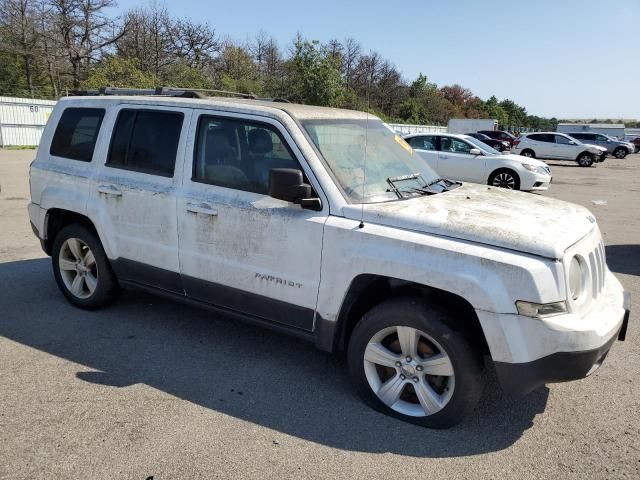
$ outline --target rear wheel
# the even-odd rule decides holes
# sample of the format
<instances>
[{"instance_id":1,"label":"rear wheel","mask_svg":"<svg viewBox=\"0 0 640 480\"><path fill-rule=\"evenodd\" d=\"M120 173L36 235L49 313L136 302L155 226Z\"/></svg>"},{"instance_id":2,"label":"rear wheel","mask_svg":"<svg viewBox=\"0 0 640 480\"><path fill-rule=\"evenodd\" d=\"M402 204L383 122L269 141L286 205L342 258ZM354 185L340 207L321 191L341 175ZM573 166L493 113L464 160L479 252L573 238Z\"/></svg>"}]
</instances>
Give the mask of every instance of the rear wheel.
<instances>
[{"instance_id":1,"label":"rear wheel","mask_svg":"<svg viewBox=\"0 0 640 480\"><path fill-rule=\"evenodd\" d=\"M624 159L627 155L627 153L628 153L626 149L621 147L619 147L615 149L613 153L616 158L620 159Z\"/></svg>"},{"instance_id":2,"label":"rear wheel","mask_svg":"<svg viewBox=\"0 0 640 480\"><path fill-rule=\"evenodd\" d=\"M531 158L536 158L535 154L533 151L529 149L526 149L522 151L520 155L523 156Z\"/></svg>"},{"instance_id":3,"label":"rear wheel","mask_svg":"<svg viewBox=\"0 0 640 480\"><path fill-rule=\"evenodd\" d=\"M582 167L590 167L594 162L594 157L591 153L587 152L584 152L579 155L577 160L578 164Z\"/></svg>"},{"instance_id":4,"label":"rear wheel","mask_svg":"<svg viewBox=\"0 0 640 480\"><path fill-rule=\"evenodd\" d=\"M457 423L474 408L479 398L483 387L481 357L463 335L449 326L446 312L427 304L416 298L401 298L387 301L375 307L366 314L356 326L349 341L348 354L349 373L363 400L372 407L388 415L413 423L432 428L447 428Z\"/></svg>"},{"instance_id":5,"label":"rear wheel","mask_svg":"<svg viewBox=\"0 0 640 480\"><path fill-rule=\"evenodd\" d=\"M118 286L117 281L100 242L96 235L88 229L80 225L71 225L62 229L55 238L52 254L52 260L55 279L62 292L69 301L80 308L89 309L98 308L110 302L115 296Z\"/></svg>"},{"instance_id":6,"label":"rear wheel","mask_svg":"<svg viewBox=\"0 0 640 480\"><path fill-rule=\"evenodd\" d=\"M518 175L514 171L506 169L502 169L494 172L490 175L489 180L489 185L507 189L518 190L520 187L520 180Z\"/></svg>"}]
</instances>

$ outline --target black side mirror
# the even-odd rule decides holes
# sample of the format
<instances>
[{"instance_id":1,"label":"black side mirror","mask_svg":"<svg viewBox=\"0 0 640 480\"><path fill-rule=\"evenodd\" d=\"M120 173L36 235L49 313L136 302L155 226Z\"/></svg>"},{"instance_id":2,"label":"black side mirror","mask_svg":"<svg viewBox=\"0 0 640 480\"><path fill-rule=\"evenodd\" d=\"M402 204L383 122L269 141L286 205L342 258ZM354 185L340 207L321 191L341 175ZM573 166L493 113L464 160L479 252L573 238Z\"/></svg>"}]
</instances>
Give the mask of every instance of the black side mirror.
<instances>
[{"instance_id":1,"label":"black side mirror","mask_svg":"<svg viewBox=\"0 0 640 480\"><path fill-rule=\"evenodd\" d=\"M270 196L277 199L300 204L304 208L319 210L322 208L320 199L310 198L312 194L312 189L310 185L304 183L302 171L297 169L283 168L274 168L270 170L268 191Z\"/></svg>"}]
</instances>

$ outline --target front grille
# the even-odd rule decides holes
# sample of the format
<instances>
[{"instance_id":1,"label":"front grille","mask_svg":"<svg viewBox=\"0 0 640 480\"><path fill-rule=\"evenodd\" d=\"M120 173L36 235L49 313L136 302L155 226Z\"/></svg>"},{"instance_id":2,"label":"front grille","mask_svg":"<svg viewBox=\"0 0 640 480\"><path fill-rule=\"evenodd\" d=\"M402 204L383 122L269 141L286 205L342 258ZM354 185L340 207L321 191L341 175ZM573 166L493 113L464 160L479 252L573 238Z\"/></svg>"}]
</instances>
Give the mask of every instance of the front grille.
<instances>
[{"instance_id":1,"label":"front grille","mask_svg":"<svg viewBox=\"0 0 640 480\"><path fill-rule=\"evenodd\" d=\"M589 253L589 265L591 273L592 282L592 294L594 299L598 298L604 286L605 281L606 269L605 251L603 242L600 242L594 250Z\"/></svg>"}]
</instances>

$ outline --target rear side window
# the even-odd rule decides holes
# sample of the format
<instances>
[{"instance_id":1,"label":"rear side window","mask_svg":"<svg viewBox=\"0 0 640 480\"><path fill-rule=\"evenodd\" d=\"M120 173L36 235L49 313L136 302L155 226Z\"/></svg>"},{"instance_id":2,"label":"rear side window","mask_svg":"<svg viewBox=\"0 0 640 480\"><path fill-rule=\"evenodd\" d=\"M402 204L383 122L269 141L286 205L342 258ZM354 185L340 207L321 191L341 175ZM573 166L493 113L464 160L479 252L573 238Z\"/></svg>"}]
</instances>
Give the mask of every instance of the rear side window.
<instances>
[{"instance_id":1,"label":"rear side window","mask_svg":"<svg viewBox=\"0 0 640 480\"><path fill-rule=\"evenodd\" d=\"M125 109L120 112L114 129L108 158L106 164L111 167L118 168L167 177L173 176L183 119L182 113L150 110L135 110Z\"/></svg>"},{"instance_id":2,"label":"rear side window","mask_svg":"<svg viewBox=\"0 0 640 480\"><path fill-rule=\"evenodd\" d=\"M97 138L104 115L105 109L87 108L66 108L59 121L51 144L50 153L52 155L80 161L91 162Z\"/></svg>"},{"instance_id":3,"label":"rear side window","mask_svg":"<svg viewBox=\"0 0 640 480\"><path fill-rule=\"evenodd\" d=\"M546 142L551 143L555 143L555 140L554 135L550 134L533 134L528 136L529 139L535 141Z\"/></svg>"},{"instance_id":4,"label":"rear side window","mask_svg":"<svg viewBox=\"0 0 640 480\"><path fill-rule=\"evenodd\" d=\"M416 149L427 150L437 150L436 139L432 136L421 136L419 137L411 137L407 139L410 146Z\"/></svg>"}]
</instances>

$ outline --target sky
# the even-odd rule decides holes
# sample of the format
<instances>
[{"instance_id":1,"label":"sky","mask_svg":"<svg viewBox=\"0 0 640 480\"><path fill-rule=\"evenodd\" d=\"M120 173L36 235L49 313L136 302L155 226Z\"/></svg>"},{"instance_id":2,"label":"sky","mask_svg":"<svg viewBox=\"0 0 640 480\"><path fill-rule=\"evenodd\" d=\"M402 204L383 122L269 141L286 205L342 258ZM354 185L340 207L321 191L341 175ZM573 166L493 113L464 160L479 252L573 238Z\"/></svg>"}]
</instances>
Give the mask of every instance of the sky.
<instances>
[{"instance_id":1,"label":"sky","mask_svg":"<svg viewBox=\"0 0 640 480\"><path fill-rule=\"evenodd\" d=\"M163 2L172 15L206 21L222 36L241 41L250 39L261 30L277 39L282 48L287 48L297 31L310 40L355 38L361 43L364 52L377 51L396 66L406 80L411 81L421 72L440 86L458 83L484 99L494 94L500 100L508 98L525 107L530 114L561 118L640 118L640 0L554 0L509 2L493 0L416 0L412 2L327 0L271 0L220 1L216 0L176 0ZM147 0L119 0L117 10L121 13L130 8L147 5Z\"/></svg>"}]
</instances>

